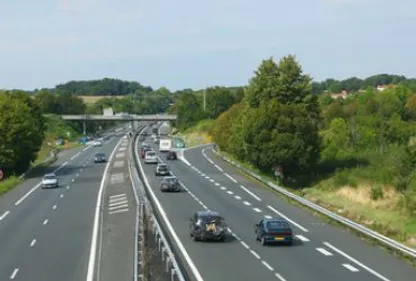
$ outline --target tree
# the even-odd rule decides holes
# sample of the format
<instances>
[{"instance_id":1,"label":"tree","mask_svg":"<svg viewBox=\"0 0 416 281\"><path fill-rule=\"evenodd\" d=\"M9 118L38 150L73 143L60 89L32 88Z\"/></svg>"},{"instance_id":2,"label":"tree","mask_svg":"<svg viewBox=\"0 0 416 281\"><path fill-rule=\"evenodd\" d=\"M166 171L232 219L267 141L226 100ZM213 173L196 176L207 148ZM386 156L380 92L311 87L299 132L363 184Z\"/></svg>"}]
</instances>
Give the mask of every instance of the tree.
<instances>
[{"instance_id":1,"label":"tree","mask_svg":"<svg viewBox=\"0 0 416 281\"><path fill-rule=\"evenodd\" d=\"M42 115L40 109L36 104L26 93L9 91L0 93L0 134L1 138L0 147L0 163L7 174L14 173L22 173L29 167L30 163L34 160L43 140L45 127Z\"/></svg>"},{"instance_id":2,"label":"tree","mask_svg":"<svg viewBox=\"0 0 416 281\"><path fill-rule=\"evenodd\" d=\"M179 97L175 104L174 113L178 114L178 118L176 122L177 129L183 130L193 125L197 122L202 119L203 114L200 103L197 98L194 94L187 92L183 92Z\"/></svg>"},{"instance_id":3,"label":"tree","mask_svg":"<svg viewBox=\"0 0 416 281\"><path fill-rule=\"evenodd\" d=\"M235 102L236 98L230 90L224 87L211 87L206 90L206 111L205 113L208 118L214 119L231 107Z\"/></svg>"},{"instance_id":4,"label":"tree","mask_svg":"<svg viewBox=\"0 0 416 281\"><path fill-rule=\"evenodd\" d=\"M245 102L241 102L234 105L229 109L221 114L219 116L215 121L213 127L212 134L214 141L222 150L230 152L233 143L232 138L233 135L232 130L232 124L234 125L239 115L245 110L247 106ZM242 142L239 143L242 144Z\"/></svg>"}]
</instances>

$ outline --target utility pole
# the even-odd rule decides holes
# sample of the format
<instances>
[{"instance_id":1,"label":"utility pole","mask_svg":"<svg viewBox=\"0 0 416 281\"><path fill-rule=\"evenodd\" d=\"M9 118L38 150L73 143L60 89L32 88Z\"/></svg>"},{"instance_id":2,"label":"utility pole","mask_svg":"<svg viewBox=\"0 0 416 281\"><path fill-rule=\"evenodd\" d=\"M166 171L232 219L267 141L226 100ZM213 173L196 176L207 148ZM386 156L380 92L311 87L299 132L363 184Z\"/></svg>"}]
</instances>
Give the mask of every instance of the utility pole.
<instances>
[{"instance_id":1,"label":"utility pole","mask_svg":"<svg viewBox=\"0 0 416 281\"><path fill-rule=\"evenodd\" d=\"M204 88L203 95L203 110L205 113L206 109L206 91Z\"/></svg>"}]
</instances>

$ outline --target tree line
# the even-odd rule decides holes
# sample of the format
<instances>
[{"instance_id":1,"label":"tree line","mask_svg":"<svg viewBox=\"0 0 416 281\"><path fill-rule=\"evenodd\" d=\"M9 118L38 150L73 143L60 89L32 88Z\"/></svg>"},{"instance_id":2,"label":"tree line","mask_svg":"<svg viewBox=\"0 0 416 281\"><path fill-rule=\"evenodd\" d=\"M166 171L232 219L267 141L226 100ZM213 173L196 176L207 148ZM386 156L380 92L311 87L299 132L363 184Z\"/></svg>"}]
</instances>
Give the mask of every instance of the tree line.
<instances>
[{"instance_id":1,"label":"tree line","mask_svg":"<svg viewBox=\"0 0 416 281\"><path fill-rule=\"evenodd\" d=\"M173 95L165 88L148 91L142 91L137 89L121 98L113 98L109 96L91 104L85 103L83 99L72 92L58 86L53 90L44 89L28 93L20 90L0 91L0 167L6 175L20 174L27 170L36 157L46 135L52 135L56 138L75 140L83 133L83 122L64 122L56 115L69 114L102 114L102 110L107 107L113 107L116 112L125 112L135 114L153 114L165 112L173 101ZM87 122L87 130L88 134L94 134L100 130L115 125L115 122Z\"/></svg>"},{"instance_id":2,"label":"tree line","mask_svg":"<svg viewBox=\"0 0 416 281\"><path fill-rule=\"evenodd\" d=\"M401 196L397 204L410 213L416 214L416 112L416 92L413 86L414 80L395 75L376 75L362 80L355 78L339 81L331 79L315 84L310 77L303 73L302 67L293 55L284 57L277 63L272 59L263 60L246 87L231 89L216 87L206 91L206 109L203 111L203 98L200 93L189 91L180 92L175 103L169 110L178 114L177 127L183 130L206 118L215 119L210 133L220 149L241 161L249 163L267 174L274 176L275 171L281 172L283 184L293 187L309 187L329 177L334 177L334 184L338 186L357 186L359 181L377 183L372 185L371 195L374 200L384 197L383 186L393 186ZM354 92L345 99L332 99L331 93L343 89ZM394 84L395 86L378 92L376 86ZM335 87L333 83L342 85ZM318 92L317 85L321 87Z\"/></svg>"}]
</instances>

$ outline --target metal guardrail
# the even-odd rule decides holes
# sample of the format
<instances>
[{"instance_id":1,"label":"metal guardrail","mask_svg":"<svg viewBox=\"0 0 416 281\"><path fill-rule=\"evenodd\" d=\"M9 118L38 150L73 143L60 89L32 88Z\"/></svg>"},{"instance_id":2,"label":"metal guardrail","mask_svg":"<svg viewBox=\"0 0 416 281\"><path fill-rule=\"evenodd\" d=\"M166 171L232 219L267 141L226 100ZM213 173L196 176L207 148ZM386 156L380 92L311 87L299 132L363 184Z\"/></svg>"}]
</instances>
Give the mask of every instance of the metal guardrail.
<instances>
[{"instance_id":1,"label":"metal guardrail","mask_svg":"<svg viewBox=\"0 0 416 281\"><path fill-rule=\"evenodd\" d=\"M133 137L132 151L131 155L137 174L141 184L139 184L137 190L135 187L135 192L138 191L137 199L143 211L141 215L145 213L149 215L153 224L155 236L155 241L158 245L158 249L162 254L162 261L166 264L165 268L166 272L170 272L171 281L184 281L188 280L182 269L183 267L176 258L175 250L171 247L169 239L165 234L166 232L158 221L163 221L158 218L158 212L153 211L158 209L156 208L152 200L149 200L150 196L148 196L150 187L144 177L142 173L143 172L139 165L138 153L137 153L136 149L139 139L138 137L148 126L140 129L138 134ZM138 237L139 244L142 245L143 237L144 236L140 235L144 227L139 225L137 233L142 237ZM142 248L138 250L138 261L139 265L143 261ZM141 274L139 273L137 278L141 279ZM135 183L134 178L132 178L133 186Z\"/></svg>"},{"instance_id":2,"label":"metal guardrail","mask_svg":"<svg viewBox=\"0 0 416 281\"><path fill-rule=\"evenodd\" d=\"M355 230L363 234L372 238L396 251L400 252L403 254L416 258L416 250L383 235L364 226L342 216L336 214L328 210L297 195L292 193L257 174L251 171L228 158L222 155L214 149L212 150L221 158L235 167L254 178L265 184L269 187L280 193L285 195L301 204L306 206L339 222L350 227Z\"/></svg>"}]
</instances>

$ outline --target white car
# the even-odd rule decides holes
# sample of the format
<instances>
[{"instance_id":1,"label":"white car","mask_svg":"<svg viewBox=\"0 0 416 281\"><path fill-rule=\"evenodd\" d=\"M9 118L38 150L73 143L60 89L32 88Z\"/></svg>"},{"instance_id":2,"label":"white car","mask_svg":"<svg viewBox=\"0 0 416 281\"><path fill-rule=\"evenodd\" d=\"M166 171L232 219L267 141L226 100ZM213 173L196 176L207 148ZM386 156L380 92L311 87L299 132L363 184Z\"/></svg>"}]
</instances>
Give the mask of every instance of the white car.
<instances>
[{"instance_id":1,"label":"white car","mask_svg":"<svg viewBox=\"0 0 416 281\"><path fill-rule=\"evenodd\" d=\"M59 187L59 180L57 176L53 173L49 174L45 174L43 178L42 179L41 185L42 189L49 188L55 188Z\"/></svg>"},{"instance_id":2,"label":"white car","mask_svg":"<svg viewBox=\"0 0 416 281\"><path fill-rule=\"evenodd\" d=\"M93 144L94 147L101 147L102 146L102 142L100 141L95 141Z\"/></svg>"},{"instance_id":3,"label":"white car","mask_svg":"<svg viewBox=\"0 0 416 281\"><path fill-rule=\"evenodd\" d=\"M156 152L152 150L151 151L147 151L145 154L144 161L146 164L157 164L158 162L158 157Z\"/></svg>"}]
</instances>

